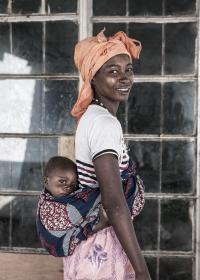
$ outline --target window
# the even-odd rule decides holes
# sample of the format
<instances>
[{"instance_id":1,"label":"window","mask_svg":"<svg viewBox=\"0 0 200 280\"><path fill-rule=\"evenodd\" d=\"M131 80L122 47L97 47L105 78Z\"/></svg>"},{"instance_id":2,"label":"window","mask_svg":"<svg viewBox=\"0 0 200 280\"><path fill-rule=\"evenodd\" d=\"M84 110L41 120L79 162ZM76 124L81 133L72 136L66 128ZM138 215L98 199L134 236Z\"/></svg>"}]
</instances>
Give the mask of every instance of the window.
<instances>
[{"instance_id":1,"label":"window","mask_svg":"<svg viewBox=\"0 0 200 280\"><path fill-rule=\"evenodd\" d=\"M128 103L121 105L118 114L132 157L135 161L146 186L146 204L144 210L134 223L140 243L149 267L152 279L174 279L197 280L200 273L198 252L200 239L199 224L200 207L199 200L199 133L197 120L198 106L198 67L197 63L199 55L198 36L199 30L197 4L195 0L180 1L176 0L111 0L67 0L35 0L30 2L23 0L2 0L0 4L0 104L1 117L0 130L0 198L1 202L0 213L0 247L9 252L22 251L42 253L41 247L36 234L34 220L38 195L42 187L42 172L44 162L51 156L57 153L62 145L64 137L69 137L74 134L75 124L69 113L78 93L79 77L73 61L74 47L79 38L98 33L106 26L106 35L110 36L120 30L141 41L143 46L140 60L134 62L135 82Z\"/></svg>"}]
</instances>

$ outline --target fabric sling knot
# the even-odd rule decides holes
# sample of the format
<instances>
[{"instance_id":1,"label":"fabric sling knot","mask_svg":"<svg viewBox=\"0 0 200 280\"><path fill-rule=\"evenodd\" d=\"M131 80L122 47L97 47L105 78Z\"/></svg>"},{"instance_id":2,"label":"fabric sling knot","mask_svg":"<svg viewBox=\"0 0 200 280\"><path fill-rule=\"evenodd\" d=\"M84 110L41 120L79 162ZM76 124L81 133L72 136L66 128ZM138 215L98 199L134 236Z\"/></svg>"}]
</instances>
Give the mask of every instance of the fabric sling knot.
<instances>
[{"instance_id":1,"label":"fabric sling knot","mask_svg":"<svg viewBox=\"0 0 200 280\"><path fill-rule=\"evenodd\" d=\"M107 38L104 34L105 28L95 37L91 37L84 39L77 44L75 48L74 58L76 66L81 74L81 76L84 82L81 89L79 93L78 99L73 108L71 114L78 119L81 117L86 110L88 106L92 101L93 97L93 90L91 86L91 81L94 76L104 63L114 56L121 54L126 54L132 59L138 59L142 47L140 42L134 39L128 37L124 32L120 31L113 36Z\"/></svg>"}]
</instances>

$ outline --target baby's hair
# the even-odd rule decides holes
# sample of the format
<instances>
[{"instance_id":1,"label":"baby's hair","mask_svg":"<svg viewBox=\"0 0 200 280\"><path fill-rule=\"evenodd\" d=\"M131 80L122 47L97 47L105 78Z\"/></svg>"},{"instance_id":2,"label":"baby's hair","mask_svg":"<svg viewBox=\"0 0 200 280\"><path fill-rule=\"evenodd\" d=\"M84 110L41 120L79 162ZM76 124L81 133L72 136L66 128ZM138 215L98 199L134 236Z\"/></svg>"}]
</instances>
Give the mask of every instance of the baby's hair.
<instances>
[{"instance_id":1,"label":"baby's hair","mask_svg":"<svg viewBox=\"0 0 200 280\"><path fill-rule=\"evenodd\" d=\"M77 169L76 165L71 159L61 156L53 156L55 157L51 157L46 164L45 168L44 169L44 176L47 177L51 174L51 172L55 170L56 169L61 169L72 170L77 173Z\"/></svg>"}]
</instances>

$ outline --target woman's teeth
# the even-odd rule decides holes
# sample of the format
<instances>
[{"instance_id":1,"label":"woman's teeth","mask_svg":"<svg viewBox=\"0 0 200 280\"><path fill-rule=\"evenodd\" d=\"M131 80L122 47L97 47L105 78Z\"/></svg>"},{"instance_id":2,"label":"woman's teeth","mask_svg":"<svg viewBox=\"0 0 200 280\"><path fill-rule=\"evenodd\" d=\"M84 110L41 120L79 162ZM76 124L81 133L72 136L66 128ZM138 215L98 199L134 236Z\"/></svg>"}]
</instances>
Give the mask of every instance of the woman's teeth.
<instances>
[{"instance_id":1,"label":"woman's teeth","mask_svg":"<svg viewBox=\"0 0 200 280\"><path fill-rule=\"evenodd\" d=\"M118 91L122 93L127 93L129 90L129 88L117 88L117 92Z\"/></svg>"}]
</instances>

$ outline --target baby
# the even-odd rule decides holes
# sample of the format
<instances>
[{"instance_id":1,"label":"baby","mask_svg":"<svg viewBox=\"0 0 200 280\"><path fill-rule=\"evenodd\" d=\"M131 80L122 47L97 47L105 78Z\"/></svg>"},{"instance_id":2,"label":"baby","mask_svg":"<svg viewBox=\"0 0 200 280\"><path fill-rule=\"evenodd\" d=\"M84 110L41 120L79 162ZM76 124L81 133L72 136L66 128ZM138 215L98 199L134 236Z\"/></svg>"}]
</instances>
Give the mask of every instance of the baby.
<instances>
[{"instance_id":1,"label":"baby","mask_svg":"<svg viewBox=\"0 0 200 280\"><path fill-rule=\"evenodd\" d=\"M36 220L36 224L38 235L43 246L51 255L61 257L71 255L80 242L86 239L96 232L109 226L109 221L105 211L101 203L101 193L98 185L94 185L92 188L79 184L76 165L73 161L65 157L59 156L53 156L47 163L44 170L44 188L39 197ZM125 193L131 213L132 217L135 217L141 210L144 204L144 188L143 183L140 178L136 175L136 184L137 188L131 188ZM133 178L135 170L134 166L124 171L122 179L126 179L127 182L133 182ZM136 193L135 189L139 190Z\"/></svg>"},{"instance_id":2,"label":"baby","mask_svg":"<svg viewBox=\"0 0 200 280\"><path fill-rule=\"evenodd\" d=\"M50 158L45 167L44 172L44 186L47 191L54 197L57 198L59 197L68 195L72 193L76 190L78 189L78 177L76 164L70 159L66 157L60 156L55 156L51 158ZM102 205L100 205L99 212L99 221L93 228L93 232L96 232L104 228L108 225L108 220L107 215Z\"/></svg>"},{"instance_id":3,"label":"baby","mask_svg":"<svg viewBox=\"0 0 200 280\"><path fill-rule=\"evenodd\" d=\"M58 256L71 255L74 249L80 241L88 238L91 234L100 230L108 226L108 219L106 213L101 204L100 193L99 189L88 189L79 187L76 164L68 158L61 156L53 156L47 163L44 170L44 189L40 196L38 206L36 222L38 235L44 248L48 250L51 255Z\"/></svg>"}]
</instances>

